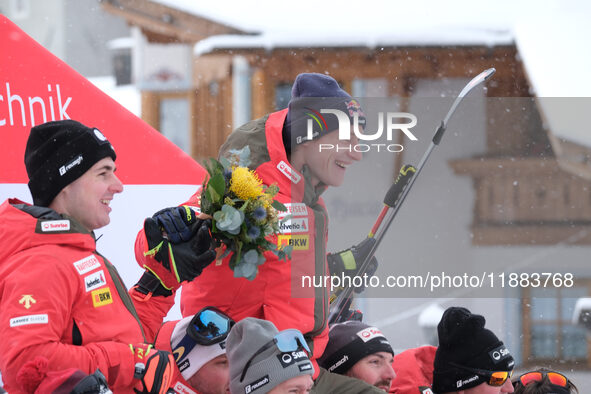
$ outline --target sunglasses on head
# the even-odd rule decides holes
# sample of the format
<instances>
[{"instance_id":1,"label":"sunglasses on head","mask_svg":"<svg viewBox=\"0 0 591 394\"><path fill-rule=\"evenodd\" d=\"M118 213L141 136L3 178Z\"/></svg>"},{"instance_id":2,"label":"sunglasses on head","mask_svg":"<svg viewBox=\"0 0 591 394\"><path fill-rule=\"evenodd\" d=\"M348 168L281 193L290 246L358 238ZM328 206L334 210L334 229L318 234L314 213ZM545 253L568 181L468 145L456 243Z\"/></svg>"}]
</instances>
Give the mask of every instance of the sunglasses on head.
<instances>
[{"instance_id":1,"label":"sunglasses on head","mask_svg":"<svg viewBox=\"0 0 591 394\"><path fill-rule=\"evenodd\" d=\"M517 380L524 386L525 386L532 382L541 382L546 375L549 381L554 385L561 387L568 387L568 379L562 374L558 372L552 371L531 371L533 372L528 372L521 375Z\"/></svg>"},{"instance_id":2,"label":"sunglasses on head","mask_svg":"<svg viewBox=\"0 0 591 394\"><path fill-rule=\"evenodd\" d=\"M197 344L205 346L209 346L224 341L235 322L228 316L215 307L205 307L194 315L186 329L186 334L176 346L172 349L175 357L175 361L179 363L186 358L191 351Z\"/></svg>"},{"instance_id":3,"label":"sunglasses on head","mask_svg":"<svg viewBox=\"0 0 591 394\"><path fill-rule=\"evenodd\" d=\"M509 371L493 371L471 368L458 364L452 362L450 364L456 367L475 374L485 379L487 384L491 386L499 387L503 385L509 379L510 379L513 373L513 370Z\"/></svg>"},{"instance_id":4,"label":"sunglasses on head","mask_svg":"<svg viewBox=\"0 0 591 394\"><path fill-rule=\"evenodd\" d=\"M304 349L310 354L310 350L305 339L300 331L295 329L288 329L280 332L273 338L256 351L249 359L245 365L240 378L240 383L243 381L252 361L259 355L268 349L275 345L282 352L288 352Z\"/></svg>"}]
</instances>

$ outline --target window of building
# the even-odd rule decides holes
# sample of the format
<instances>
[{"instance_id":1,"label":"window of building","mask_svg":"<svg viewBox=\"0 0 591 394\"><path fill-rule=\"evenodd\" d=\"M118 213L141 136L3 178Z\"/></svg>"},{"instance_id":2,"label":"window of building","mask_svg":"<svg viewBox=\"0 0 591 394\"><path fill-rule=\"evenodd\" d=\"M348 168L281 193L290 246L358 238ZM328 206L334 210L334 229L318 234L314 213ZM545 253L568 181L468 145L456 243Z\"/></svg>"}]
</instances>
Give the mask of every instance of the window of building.
<instances>
[{"instance_id":1,"label":"window of building","mask_svg":"<svg viewBox=\"0 0 591 394\"><path fill-rule=\"evenodd\" d=\"M163 135L186 153L191 154L190 147L190 127L189 123L190 115L189 101L185 98L162 98L160 102L160 130Z\"/></svg>"},{"instance_id":2,"label":"window of building","mask_svg":"<svg viewBox=\"0 0 591 394\"><path fill-rule=\"evenodd\" d=\"M275 110L281 110L287 108L289 102L291 98L292 83L282 83L275 86Z\"/></svg>"},{"instance_id":3,"label":"window of building","mask_svg":"<svg viewBox=\"0 0 591 394\"><path fill-rule=\"evenodd\" d=\"M540 289L524 289L523 308L523 334L524 365L537 365L541 364L554 365L559 364L582 365L586 366L589 355L589 349L586 336L586 328L572 323L574 307L578 298L588 296L588 290L587 286L577 286L570 288Z\"/></svg>"}]
</instances>

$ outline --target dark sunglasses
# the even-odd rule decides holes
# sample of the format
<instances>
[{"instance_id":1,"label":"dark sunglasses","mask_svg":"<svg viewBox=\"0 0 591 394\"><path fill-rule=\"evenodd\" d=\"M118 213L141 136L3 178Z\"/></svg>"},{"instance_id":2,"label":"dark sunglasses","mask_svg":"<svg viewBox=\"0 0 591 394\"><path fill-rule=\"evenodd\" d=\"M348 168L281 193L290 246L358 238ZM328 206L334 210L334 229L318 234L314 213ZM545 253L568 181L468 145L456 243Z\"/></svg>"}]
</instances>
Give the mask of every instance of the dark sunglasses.
<instances>
[{"instance_id":1,"label":"dark sunglasses","mask_svg":"<svg viewBox=\"0 0 591 394\"><path fill-rule=\"evenodd\" d=\"M266 343L253 354L246 363L240 378L240 383L243 381L252 361L259 355L268 349L275 345L282 352L289 352L304 349L310 354L310 350L305 339L300 331L295 329L288 329L278 333L276 336Z\"/></svg>"},{"instance_id":2,"label":"dark sunglasses","mask_svg":"<svg viewBox=\"0 0 591 394\"><path fill-rule=\"evenodd\" d=\"M562 374L558 372L552 371L533 371L522 374L517 380L524 386L525 386L532 382L541 382L546 375L549 381L554 385L567 388L568 384L568 379Z\"/></svg>"},{"instance_id":3,"label":"dark sunglasses","mask_svg":"<svg viewBox=\"0 0 591 394\"><path fill-rule=\"evenodd\" d=\"M513 370L509 371L493 371L478 369L471 368L458 364L451 362L450 364L456 367L464 370L478 375L481 377L485 378L487 384L491 386L499 387L503 385L509 379L510 379L513 373Z\"/></svg>"},{"instance_id":4,"label":"dark sunglasses","mask_svg":"<svg viewBox=\"0 0 591 394\"><path fill-rule=\"evenodd\" d=\"M208 346L224 341L235 323L232 319L217 308L208 306L204 308L194 315L186 329L186 334L178 344L172 349L176 360L177 364L185 357L189 354L196 344Z\"/></svg>"}]
</instances>

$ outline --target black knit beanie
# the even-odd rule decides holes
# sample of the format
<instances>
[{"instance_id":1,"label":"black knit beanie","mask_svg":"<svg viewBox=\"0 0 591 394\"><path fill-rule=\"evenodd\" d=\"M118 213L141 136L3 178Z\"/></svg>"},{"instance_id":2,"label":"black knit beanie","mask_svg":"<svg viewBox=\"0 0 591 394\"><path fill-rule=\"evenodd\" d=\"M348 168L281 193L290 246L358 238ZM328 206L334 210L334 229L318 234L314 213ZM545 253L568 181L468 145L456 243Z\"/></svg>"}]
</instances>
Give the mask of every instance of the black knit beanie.
<instances>
[{"instance_id":1,"label":"black knit beanie","mask_svg":"<svg viewBox=\"0 0 591 394\"><path fill-rule=\"evenodd\" d=\"M319 138L328 133L339 129L338 117L333 114L322 114L321 109L336 109L346 114L351 122L357 114L359 125L365 126L365 116L358 102L351 97L345 90L341 89L336 80L328 75L313 73L304 73L297 76L292 89L292 96L288 106L288 111L283 130L283 139L287 153L296 146L307 141L308 120L312 121L313 139Z\"/></svg>"},{"instance_id":2,"label":"black knit beanie","mask_svg":"<svg viewBox=\"0 0 591 394\"><path fill-rule=\"evenodd\" d=\"M332 325L329 331L329 338L327 346L323 354L318 360L318 364L329 371L340 374L344 374L360 360L365 357L378 352L386 352L394 355L394 351L388 341L379 329L357 321L349 321Z\"/></svg>"},{"instance_id":3,"label":"black knit beanie","mask_svg":"<svg viewBox=\"0 0 591 394\"><path fill-rule=\"evenodd\" d=\"M97 128L89 128L74 120L64 120L48 122L32 128L27 143L25 153L25 164L29 180L28 184L35 205L47 208L62 189L80 177L97 162L104 158L111 157L114 161L116 157L114 149L104 135Z\"/></svg>"},{"instance_id":4,"label":"black knit beanie","mask_svg":"<svg viewBox=\"0 0 591 394\"><path fill-rule=\"evenodd\" d=\"M438 394L468 389L479 385L487 381L484 377L459 367L484 370L492 372L501 371L511 371L514 366L514 360L508 350L492 331L484 328L485 318L480 315L472 314L468 309L460 307L450 307L444 313L438 326L439 346L435 354L433 380L433 391Z\"/></svg>"}]
</instances>

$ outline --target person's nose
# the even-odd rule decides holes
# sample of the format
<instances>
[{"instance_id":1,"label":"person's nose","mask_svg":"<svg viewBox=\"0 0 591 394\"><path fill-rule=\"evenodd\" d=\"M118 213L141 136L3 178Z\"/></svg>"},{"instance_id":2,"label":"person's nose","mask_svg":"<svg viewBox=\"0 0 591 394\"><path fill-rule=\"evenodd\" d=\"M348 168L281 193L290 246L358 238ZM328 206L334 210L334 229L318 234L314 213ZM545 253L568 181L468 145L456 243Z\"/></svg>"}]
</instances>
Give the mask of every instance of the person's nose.
<instances>
[{"instance_id":1,"label":"person's nose","mask_svg":"<svg viewBox=\"0 0 591 394\"><path fill-rule=\"evenodd\" d=\"M514 389L512 383L510 379L507 379L503 385L502 388L501 392L506 393L513 393L514 391Z\"/></svg>"},{"instance_id":2,"label":"person's nose","mask_svg":"<svg viewBox=\"0 0 591 394\"><path fill-rule=\"evenodd\" d=\"M114 173L113 176L113 181L110 187L110 191L115 194L116 193L120 193L122 192L124 187L123 186L122 182L119 179Z\"/></svg>"}]
</instances>

